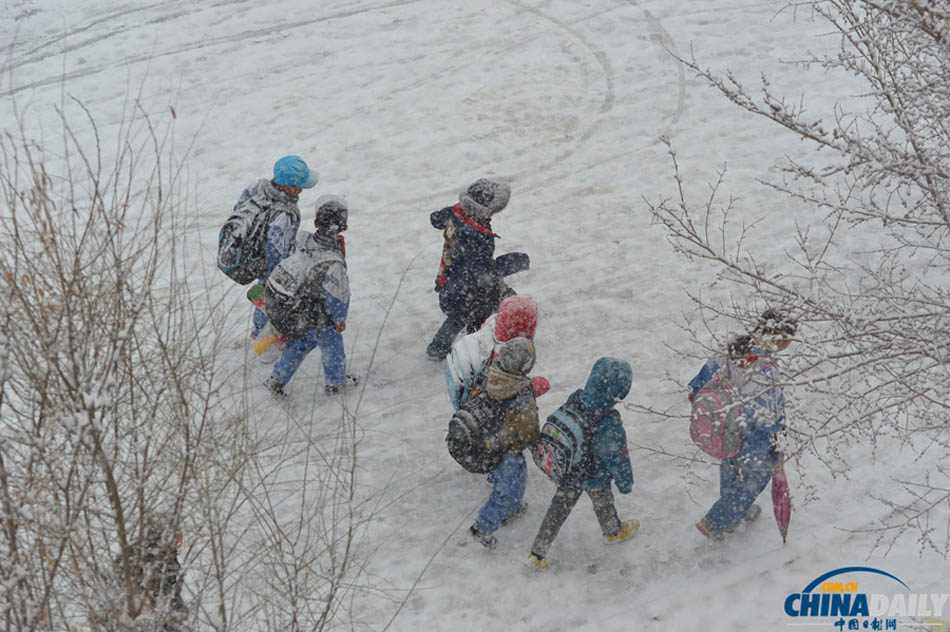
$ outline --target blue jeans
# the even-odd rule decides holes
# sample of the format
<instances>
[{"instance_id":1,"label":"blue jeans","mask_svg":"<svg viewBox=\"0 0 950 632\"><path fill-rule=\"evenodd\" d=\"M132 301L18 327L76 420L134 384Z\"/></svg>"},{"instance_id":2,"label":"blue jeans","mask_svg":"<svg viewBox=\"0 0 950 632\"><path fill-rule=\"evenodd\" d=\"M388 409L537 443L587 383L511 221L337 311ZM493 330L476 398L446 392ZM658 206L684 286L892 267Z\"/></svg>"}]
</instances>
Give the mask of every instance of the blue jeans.
<instances>
[{"instance_id":1,"label":"blue jeans","mask_svg":"<svg viewBox=\"0 0 950 632\"><path fill-rule=\"evenodd\" d=\"M268 318L265 312L254 306L253 311L253 327L252 334L255 338L261 332L268 322Z\"/></svg>"},{"instance_id":2,"label":"blue jeans","mask_svg":"<svg viewBox=\"0 0 950 632\"><path fill-rule=\"evenodd\" d=\"M271 377L278 382L282 384L289 382L305 358L314 349L320 346L326 386L342 386L345 378L346 361L342 335L336 332L331 325L322 329L313 328L304 336L288 340L280 359L274 366Z\"/></svg>"},{"instance_id":3,"label":"blue jeans","mask_svg":"<svg viewBox=\"0 0 950 632\"><path fill-rule=\"evenodd\" d=\"M493 485L492 492L489 498L480 510L477 519L477 527L486 533L492 533L497 530L503 520L516 512L519 508L525 492L527 475L526 460L522 452L505 456L501 463L490 474Z\"/></svg>"},{"instance_id":4,"label":"blue jeans","mask_svg":"<svg viewBox=\"0 0 950 632\"><path fill-rule=\"evenodd\" d=\"M715 536L736 526L748 512L757 497L764 489L772 477L773 460L770 453L763 454L758 451L747 452L743 450L734 457L723 459L720 465L720 497L707 513L704 519Z\"/></svg>"}]
</instances>

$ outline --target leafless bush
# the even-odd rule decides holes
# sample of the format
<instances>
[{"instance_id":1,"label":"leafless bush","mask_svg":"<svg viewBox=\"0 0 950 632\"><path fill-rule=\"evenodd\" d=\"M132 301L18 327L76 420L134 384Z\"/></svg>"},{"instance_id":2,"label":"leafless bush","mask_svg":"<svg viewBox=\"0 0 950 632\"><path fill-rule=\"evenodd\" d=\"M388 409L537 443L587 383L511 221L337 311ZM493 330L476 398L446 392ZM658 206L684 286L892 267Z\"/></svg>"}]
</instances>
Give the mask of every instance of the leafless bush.
<instances>
[{"instance_id":1,"label":"leafless bush","mask_svg":"<svg viewBox=\"0 0 950 632\"><path fill-rule=\"evenodd\" d=\"M0 314L4 339L0 399L3 421L0 469L3 533L3 610L8 630L63 627L65 623L87 628L86 621L126 628L145 611L164 617L154 591L139 589L151 581L143 558L156 554L151 548L172 550L190 506L197 450L207 434L215 431L211 405L218 390L212 361L216 349L211 311L192 301L196 292L186 290L188 269L182 256L190 235L178 192L180 171L170 157L171 125L157 129L141 110L111 147L105 148L91 116L77 130L62 110L62 145L54 149L31 142L23 129L7 131L0 141L0 192L4 201L0 269L4 299ZM160 541L149 541L149 527L164 521ZM79 103L67 105L73 117L87 115Z\"/></svg>"},{"instance_id":2,"label":"leafless bush","mask_svg":"<svg viewBox=\"0 0 950 632\"><path fill-rule=\"evenodd\" d=\"M68 102L59 110L61 126L57 147L32 141L23 122L0 137L0 290L0 328L0 615L6 630L67 629L125 630L210 628L219 630L328 629L347 626L346 600L358 586L358 528L366 520L356 495L356 448L360 431L354 415L288 415L272 402L262 407L246 394L247 369L229 367L224 342L242 334L223 330L229 320L197 258L196 214L185 204L182 163L174 157L174 109L155 116L138 105L109 142L80 102ZM293 422L299 426L299 451L291 458L281 456L289 447L271 441L260 425ZM183 570L177 577L170 552L176 551ZM183 608L176 608L176 592L184 583Z\"/></svg>"},{"instance_id":3,"label":"leafless bush","mask_svg":"<svg viewBox=\"0 0 950 632\"><path fill-rule=\"evenodd\" d=\"M787 363L793 403L784 444L789 453L816 459L844 477L855 460L848 447L859 441L863 453L887 458L881 437L893 438L914 454L950 455L950 400L946 397L950 363L950 292L946 280L950 271L950 17L939 3L926 1L824 0L798 4L797 10L807 7L841 33L838 53L805 61L856 78L866 86L859 110L839 102L823 119L811 116L807 98L790 100L777 93L764 75L757 96L730 73L723 76L702 68L696 60L680 60L739 107L765 118L814 144L819 151L811 163L785 158L779 180L765 184L799 203L798 231L785 243L771 243L771 250L786 253L780 262L770 258L747 238L750 227L732 219L734 200L721 201L720 180L700 204L689 201L688 189L671 147L677 191L672 197L649 205L655 219L665 227L675 249L684 256L712 263L735 296L751 297L725 304L694 295L704 319L717 319L716 325L694 321L689 328L698 335L704 327L725 333L719 323L732 321L734 329L743 329L765 305L787 310L802 321L800 343ZM950 551L950 504L936 470L908 504L891 498L895 522L884 525L889 533L905 533L901 525L928 525L917 530L922 546L946 556ZM880 244L869 251L857 244L856 234Z\"/></svg>"}]
</instances>

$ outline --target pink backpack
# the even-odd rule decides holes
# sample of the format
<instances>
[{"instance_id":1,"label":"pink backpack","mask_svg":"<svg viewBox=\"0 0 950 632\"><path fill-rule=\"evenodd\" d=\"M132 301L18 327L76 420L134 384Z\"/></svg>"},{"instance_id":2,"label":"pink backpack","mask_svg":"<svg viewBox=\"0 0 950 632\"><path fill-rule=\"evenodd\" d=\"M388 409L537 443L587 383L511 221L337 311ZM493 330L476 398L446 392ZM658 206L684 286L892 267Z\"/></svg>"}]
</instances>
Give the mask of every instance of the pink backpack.
<instances>
[{"instance_id":1,"label":"pink backpack","mask_svg":"<svg viewBox=\"0 0 950 632\"><path fill-rule=\"evenodd\" d=\"M697 392L692 401L692 409L690 421L690 436L694 443L707 454L718 459L729 458L738 453L744 440L740 432L740 421L742 414L742 402L737 387L732 383L729 366L727 364L716 372L710 380Z\"/></svg>"}]
</instances>

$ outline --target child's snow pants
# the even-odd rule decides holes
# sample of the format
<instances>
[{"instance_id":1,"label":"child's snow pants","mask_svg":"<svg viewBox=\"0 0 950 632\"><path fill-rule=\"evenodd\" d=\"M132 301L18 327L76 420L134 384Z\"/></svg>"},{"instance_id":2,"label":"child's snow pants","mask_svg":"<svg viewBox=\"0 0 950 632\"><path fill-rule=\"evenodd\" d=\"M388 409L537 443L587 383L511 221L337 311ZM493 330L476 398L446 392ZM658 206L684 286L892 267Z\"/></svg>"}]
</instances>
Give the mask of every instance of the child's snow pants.
<instances>
[{"instance_id":1,"label":"child's snow pants","mask_svg":"<svg viewBox=\"0 0 950 632\"><path fill-rule=\"evenodd\" d=\"M533 553L541 557L545 556L563 524L574 507L584 490L577 487L562 486L558 488L554 496L537 534L531 549ZM620 530L622 525L616 510L612 491L609 486L604 488L586 491L592 502L594 511L604 535L609 536L614 535Z\"/></svg>"}]
</instances>

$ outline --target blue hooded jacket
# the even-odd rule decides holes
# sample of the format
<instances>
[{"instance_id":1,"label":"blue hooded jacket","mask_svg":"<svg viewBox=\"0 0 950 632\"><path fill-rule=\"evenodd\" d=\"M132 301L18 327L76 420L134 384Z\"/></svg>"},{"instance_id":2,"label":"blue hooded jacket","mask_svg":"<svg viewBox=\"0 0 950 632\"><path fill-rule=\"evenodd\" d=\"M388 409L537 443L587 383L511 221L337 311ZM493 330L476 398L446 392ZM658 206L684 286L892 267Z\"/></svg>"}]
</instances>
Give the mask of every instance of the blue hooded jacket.
<instances>
[{"instance_id":1,"label":"blue hooded jacket","mask_svg":"<svg viewBox=\"0 0 950 632\"><path fill-rule=\"evenodd\" d=\"M634 480L628 454L626 434L618 411L613 406L630 392L632 381L632 368L627 361L610 357L602 357L596 361L583 390L576 391L569 400L578 407L586 419L594 421L592 444L594 458L586 475L578 484L586 490L602 489L610 486L612 480L622 494L631 493Z\"/></svg>"}]
</instances>

